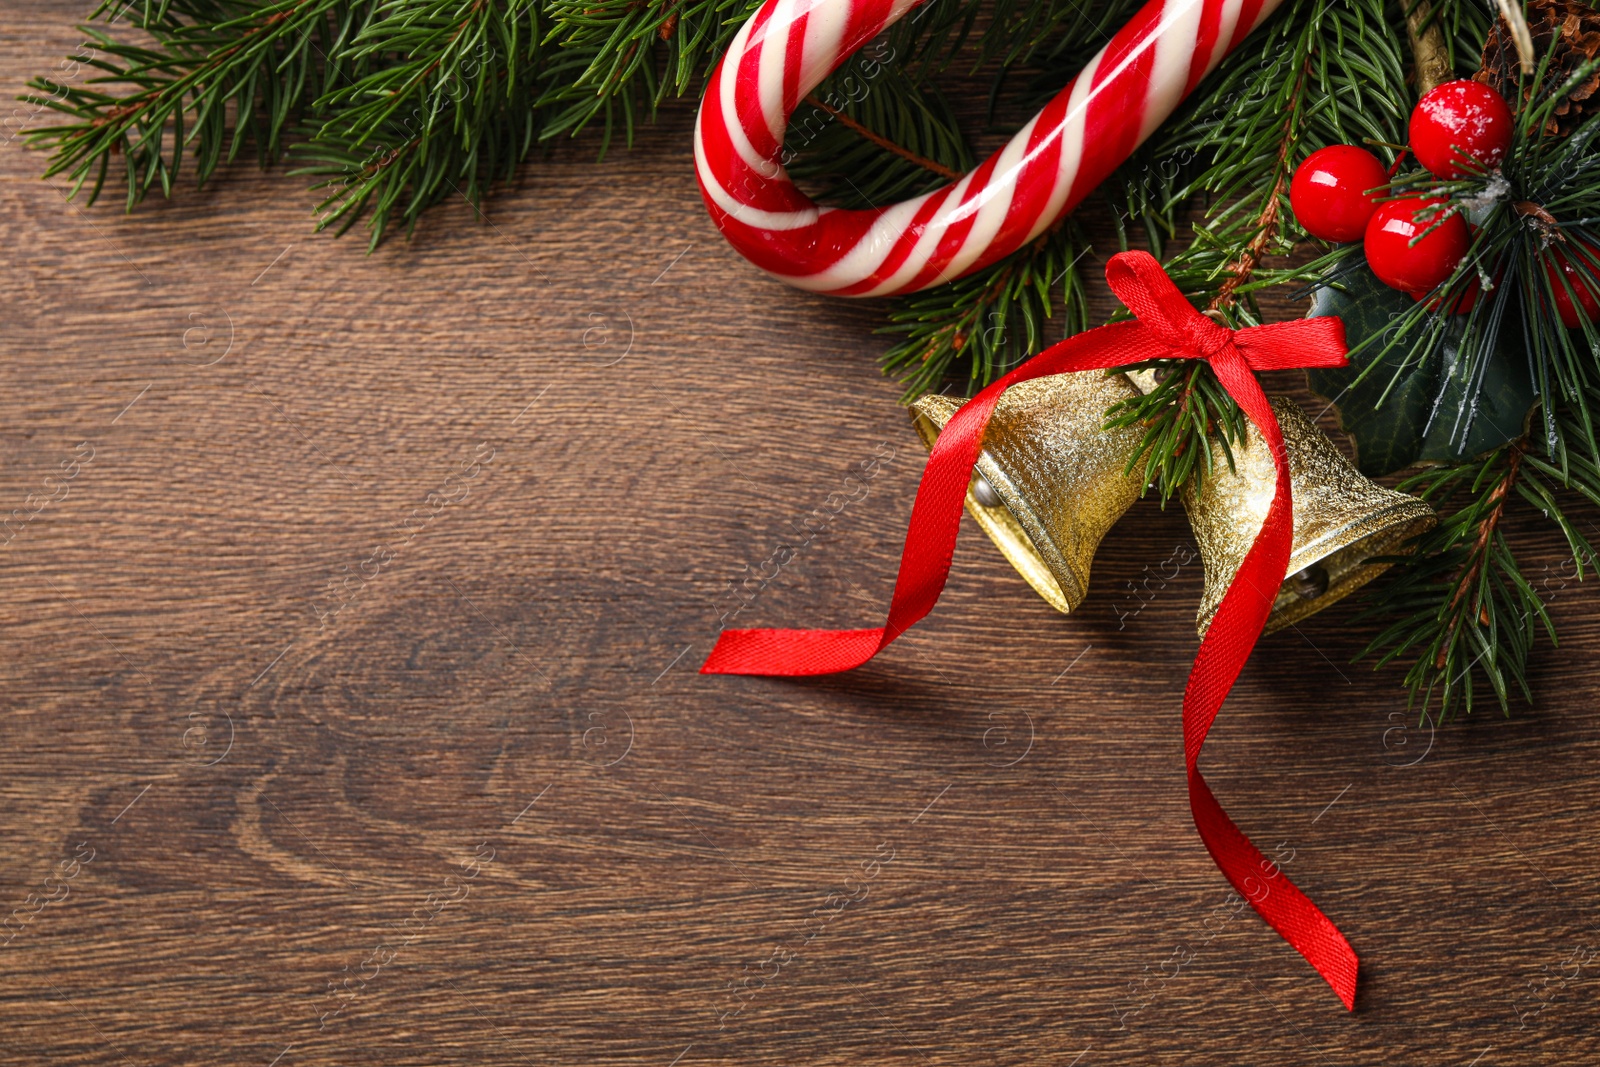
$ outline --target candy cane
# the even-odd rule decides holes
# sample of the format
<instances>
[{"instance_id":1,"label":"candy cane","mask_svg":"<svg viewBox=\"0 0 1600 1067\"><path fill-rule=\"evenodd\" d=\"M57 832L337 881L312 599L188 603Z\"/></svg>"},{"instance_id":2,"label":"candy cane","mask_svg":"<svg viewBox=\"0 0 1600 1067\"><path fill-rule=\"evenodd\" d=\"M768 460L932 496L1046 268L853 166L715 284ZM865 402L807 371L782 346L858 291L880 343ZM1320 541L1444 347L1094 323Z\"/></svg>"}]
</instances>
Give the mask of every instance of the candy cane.
<instances>
[{"instance_id":1,"label":"candy cane","mask_svg":"<svg viewBox=\"0 0 1600 1067\"><path fill-rule=\"evenodd\" d=\"M1215 65L1277 7L1282 0L1151 0L1032 121L978 168L953 184L901 203L863 211L820 207L798 190L780 164L787 121L802 98L860 47L911 11L922 0L768 0L739 31L709 82L694 131L697 172L703 197L720 231L741 254L762 269L799 288L845 296L879 296L923 290L993 263L1041 234L1092 191L1152 133Z\"/></svg>"}]
</instances>

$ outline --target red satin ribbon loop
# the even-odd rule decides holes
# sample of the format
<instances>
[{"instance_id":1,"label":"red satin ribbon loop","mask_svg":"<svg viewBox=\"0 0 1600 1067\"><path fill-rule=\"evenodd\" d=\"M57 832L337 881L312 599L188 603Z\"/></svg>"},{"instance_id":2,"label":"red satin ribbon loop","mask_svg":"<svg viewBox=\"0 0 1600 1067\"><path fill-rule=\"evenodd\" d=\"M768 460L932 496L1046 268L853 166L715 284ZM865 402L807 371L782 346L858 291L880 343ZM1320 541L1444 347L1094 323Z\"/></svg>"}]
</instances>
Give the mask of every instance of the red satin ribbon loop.
<instances>
[{"instance_id":1,"label":"red satin ribbon loop","mask_svg":"<svg viewBox=\"0 0 1600 1067\"><path fill-rule=\"evenodd\" d=\"M1276 488L1268 515L1201 642L1186 687L1183 708L1184 751L1192 815L1202 840L1228 881L1326 980L1349 1010L1354 1008L1358 958L1338 929L1236 826L1221 807L1198 769L1198 759L1210 727L1261 633L1285 574L1292 546L1293 519L1288 464L1280 428L1253 371L1346 364L1343 322L1330 316L1231 330L1197 312L1150 254L1134 252L1115 255L1107 265L1107 283L1137 318L1083 333L1051 347L977 394L950 419L932 448L916 497L885 627L846 631L769 629L724 631L701 672L793 676L831 673L861 666L932 609L948 576L964 500L987 422L1004 390L1020 382L1052 374L1119 367L1152 359L1198 358L1209 362L1221 383L1258 428L1276 463Z\"/></svg>"}]
</instances>

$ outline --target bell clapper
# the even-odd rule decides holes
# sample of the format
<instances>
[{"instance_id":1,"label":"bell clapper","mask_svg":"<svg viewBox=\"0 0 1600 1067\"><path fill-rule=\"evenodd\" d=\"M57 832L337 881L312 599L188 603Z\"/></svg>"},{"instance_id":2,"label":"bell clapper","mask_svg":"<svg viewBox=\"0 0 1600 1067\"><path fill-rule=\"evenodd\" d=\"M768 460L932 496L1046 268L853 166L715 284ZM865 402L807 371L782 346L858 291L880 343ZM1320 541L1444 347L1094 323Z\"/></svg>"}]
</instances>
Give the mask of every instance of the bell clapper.
<instances>
[{"instance_id":1,"label":"bell clapper","mask_svg":"<svg viewBox=\"0 0 1600 1067\"><path fill-rule=\"evenodd\" d=\"M1292 575L1290 580L1297 594L1303 599L1311 600L1321 596L1328 591L1330 579L1327 570L1319 564L1314 564Z\"/></svg>"},{"instance_id":2,"label":"bell clapper","mask_svg":"<svg viewBox=\"0 0 1600 1067\"><path fill-rule=\"evenodd\" d=\"M1003 502L991 483L980 473L975 472L972 487L972 494L977 503L986 508L994 508L1002 506Z\"/></svg>"}]
</instances>

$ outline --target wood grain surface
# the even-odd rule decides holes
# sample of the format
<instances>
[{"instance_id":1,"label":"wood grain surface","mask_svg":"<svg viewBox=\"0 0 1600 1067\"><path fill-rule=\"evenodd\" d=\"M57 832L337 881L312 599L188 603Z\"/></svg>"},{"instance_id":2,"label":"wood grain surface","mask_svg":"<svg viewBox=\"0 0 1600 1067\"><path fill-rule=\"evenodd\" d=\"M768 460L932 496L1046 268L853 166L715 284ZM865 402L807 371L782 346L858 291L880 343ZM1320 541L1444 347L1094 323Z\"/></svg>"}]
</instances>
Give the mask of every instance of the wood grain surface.
<instances>
[{"instance_id":1,"label":"wood grain surface","mask_svg":"<svg viewBox=\"0 0 1600 1067\"><path fill-rule=\"evenodd\" d=\"M727 248L707 221L692 179L689 107L676 106L628 152L594 163L590 144L560 148L477 217L460 199L430 213L415 238L365 255L363 241L314 235L302 180L247 168L134 213L68 203L16 137L12 120L0 160L5 315L0 370L0 512L11 512L0 563L0 910L13 916L0 949L0 1058L7 1064L1079 1064L1591 1064L1600 1059L1596 929L1600 608L1590 587L1565 584L1561 546L1543 526L1520 527L1564 638L1537 661L1538 706L1437 729L1411 729L1396 676L1348 663L1363 642L1343 605L1262 643L1214 732L1204 766L1230 813L1342 927L1363 958L1359 1008L1348 1015L1303 961L1249 912L1235 914L1187 812L1178 717L1202 575L1191 563L1144 604L1127 589L1191 542L1182 512L1140 502L1101 548L1089 602L1069 619L1050 612L969 523L940 609L874 663L847 676L798 682L696 675L721 624L878 625L923 457L877 359L882 307L806 296L763 278ZM0 10L0 88L9 96L75 46L86 5L10 0ZM783 543L797 550L775 576L763 565Z\"/></svg>"}]
</instances>

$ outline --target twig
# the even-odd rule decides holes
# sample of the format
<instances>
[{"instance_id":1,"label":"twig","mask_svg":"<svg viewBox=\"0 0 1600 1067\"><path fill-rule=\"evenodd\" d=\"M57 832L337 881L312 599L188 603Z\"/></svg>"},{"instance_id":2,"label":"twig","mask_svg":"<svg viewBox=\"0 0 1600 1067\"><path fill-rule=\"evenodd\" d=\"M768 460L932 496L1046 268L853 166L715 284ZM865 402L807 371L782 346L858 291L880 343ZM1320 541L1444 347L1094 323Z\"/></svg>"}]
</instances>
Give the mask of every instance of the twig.
<instances>
[{"instance_id":1,"label":"twig","mask_svg":"<svg viewBox=\"0 0 1600 1067\"><path fill-rule=\"evenodd\" d=\"M1300 70L1292 95L1294 103L1285 116L1277 157L1275 181L1257 221L1257 232L1231 268L1230 276L1225 280L1208 306L1214 311L1235 303L1237 290L1249 279L1277 233L1281 222L1281 202L1289 175L1288 155L1294 140L1295 121L1303 98L1302 92L1310 64L1309 57Z\"/></svg>"},{"instance_id":2,"label":"twig","mask_svg":"<svg viewBox=\"0 0 1600 1067\"><path fill-rule=\"evenodd\" d=\"M812 96L808 95L805 102L838 120L842 125L875 144L933 173L950 180L956 180L962 177L961 173L914 153L874 132L841 111L826 104Z\"/></svg>"},{"instance_id":3,"label":"twig","mask_svg":"<svg viewBox=\"0 0 1600 1067\"><path fill-rule=\"evenodd\" d=\"M1435 668L1442 670L1446 667L1447 656L1463 614L1456 610L1467 593L1477 580L1488 554L1487 549L1503 515L1510 488L1515 482L1526 447L1526 439L1519 439L1510 445L1506 471L1487 497L1489 512L1478 522L1478 534L1457 582L1457 587L1446 610L1451 613L1451 619L1435 659ZM1481 614L1487 611L1479 602L1474 601L1473 607Z\"/></svg>"},{"instance_id":4,"label":"twig","mask_svg":"<svg viewBox=\"0 0 1600 1067\"><path fill-rule=\"evenodd\" d=\"M1448 48L1443 32L1435 18L1428 0L1414 0L1406 15L1407 32L1414 58L1419 96L1452 79L1454 74L1449 58Z\"/></svg>"}]
</instances>

